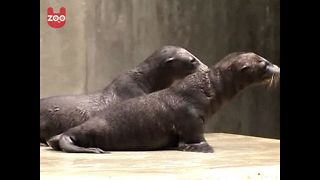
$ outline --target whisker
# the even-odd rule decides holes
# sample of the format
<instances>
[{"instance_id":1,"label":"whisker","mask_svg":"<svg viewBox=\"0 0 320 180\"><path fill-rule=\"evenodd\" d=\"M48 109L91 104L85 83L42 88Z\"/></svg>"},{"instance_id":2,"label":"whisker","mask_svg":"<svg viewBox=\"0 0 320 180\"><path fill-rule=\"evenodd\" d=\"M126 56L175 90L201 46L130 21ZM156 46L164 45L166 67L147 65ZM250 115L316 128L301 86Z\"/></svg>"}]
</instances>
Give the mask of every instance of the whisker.
<instances>
[{"instance_id":1,"label":"whisker","mask_svg":"<svg viewBox=\"0 0 320 180\"><path fill-rule=\"evenodd\" d=\"M277 86L278 78L277 76L274 81L274 86L272 87L276 87Z\"/></svg>"},{"instance_id":2,"label":"whisker","mask_svg":"<svg viewBox=\"0 0 320 180\"><path fill-rule=\"evenodd\" d=\"M276 80L275 78L276 82L275 81L276 84L274 85L278 85L278 84L280 80L280 76L276 76Z\"/></svg>"},{"instance_id":3,"label":"whisker","mask_svg":"<svg viewBox=\"0 0 320 180\"><path fill-rule=\"evenodd\" d=\"M274 74L273 74L269 82L268 90L269 89L270 89L274 83L273 84L274 78Z\"/></svg>"},{"instance_id":4,"label":"whisker","mask_svg":"<svg viewBox=\"0 0 320 180\"><path fill-rule=\"evenodd\" d=\"M275 87L276 85L276 77L277 76L273 75L273 82L272 86Z\"/></svg>"}]
</instances>

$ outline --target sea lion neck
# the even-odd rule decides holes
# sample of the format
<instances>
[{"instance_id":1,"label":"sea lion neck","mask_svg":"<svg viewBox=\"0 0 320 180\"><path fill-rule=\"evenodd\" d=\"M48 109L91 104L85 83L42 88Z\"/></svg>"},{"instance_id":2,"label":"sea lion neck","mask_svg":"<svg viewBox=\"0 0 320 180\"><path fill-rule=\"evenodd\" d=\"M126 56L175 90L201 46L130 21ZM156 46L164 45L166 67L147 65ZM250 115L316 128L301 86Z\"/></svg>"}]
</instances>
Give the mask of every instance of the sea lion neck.
<instances>
[{"instance_id":1,"label":"sea lion neck","mask_svg":"<svg viewBox=\"0 0 320 180\"><path fill-rule=\"evenodd\" d=\"M224 104L232 99L242 88L239 88L235 79L234 74L229 70L216 67L217 68L212 68L208 74L209 74L210 84L209 90L212 94L212 98L210 99L211 113L212 114L213 114L221 108Z\"/></svg>"},{"instance_id":2,"label":"sea lion neck","mask_svg":"<svg viewBox=\"0 0 320 180\"><path fill-rule=\"evenodd\" d=\"M132 72L132 78L136 80L139 85L144 89L146 93L149 93L163 89L167 87L173 82L173 78L168 71L162 64L162 61L150 60L144 63L137 66Z\"/></svg>"},{"instance_id":3,"label":"sea lion neck","mask_svg":"<svg viewBox=\"0 0 320 180\"><path fill-rule=\"evenodd\" d=\"M235 84L233 74L228 70L222 70L219 68L215 68L211 70L209 74L210 82L211 82L214 93L217 99L226 99L224 100L230 99L237 93L238 89Z\"/></svg>"}]
</instances>

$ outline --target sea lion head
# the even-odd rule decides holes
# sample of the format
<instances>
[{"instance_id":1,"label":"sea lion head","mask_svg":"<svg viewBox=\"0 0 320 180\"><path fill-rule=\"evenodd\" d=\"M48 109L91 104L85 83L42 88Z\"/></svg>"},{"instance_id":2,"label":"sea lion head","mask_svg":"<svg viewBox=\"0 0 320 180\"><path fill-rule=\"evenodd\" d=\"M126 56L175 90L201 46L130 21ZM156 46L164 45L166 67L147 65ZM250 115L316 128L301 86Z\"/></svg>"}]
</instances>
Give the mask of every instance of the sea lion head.
<instances>
[{"instance_id":1,"label":"sea lion head","mask_svg":"<svg viewBox=\"0 0 320 180\"><path fill-rule=\"evenodd\" d=\"M185 49L181 47L175 46L163 46L157 50L149 57L148 57L146 61L142 63L143 68L150 69L154 69L151 71L157 72L164 77L175 79L181 79L192 73L200 71L207 71L210 69L196 57Z\"/></svg>"},{"instance_id":2,"label":"sea lion head","mask_svg":"<svg viewBox=\"0 0 320 180\"><path fill-rule=\"evenodd\" d=\"M229 76L228 78L232 80L232 84L233 83L241 89L251 84L262 83L266 83L270 85L276 84L280 77L280 69L277 65L273 64L264 58L254 53L250 52L237 52L235 53L231 53L218 63L214 66L224 72L225 76Z\"/></svg>"},{"instance_id":3,"label":"sea lion head","mask_svg":"<svg viewBox=\"0 0 320 180\"><path fill-rule=\"evenodd\" d=\"M186 76L195 72L202 71L207 71L210 69L196 57L184 48L175 46L164 46L161 50L160 52L162 56L162 57L166 57L163 60L163 65L167 70L172 75L176 78L182 78Z\"/></svg>"}]
</instances>

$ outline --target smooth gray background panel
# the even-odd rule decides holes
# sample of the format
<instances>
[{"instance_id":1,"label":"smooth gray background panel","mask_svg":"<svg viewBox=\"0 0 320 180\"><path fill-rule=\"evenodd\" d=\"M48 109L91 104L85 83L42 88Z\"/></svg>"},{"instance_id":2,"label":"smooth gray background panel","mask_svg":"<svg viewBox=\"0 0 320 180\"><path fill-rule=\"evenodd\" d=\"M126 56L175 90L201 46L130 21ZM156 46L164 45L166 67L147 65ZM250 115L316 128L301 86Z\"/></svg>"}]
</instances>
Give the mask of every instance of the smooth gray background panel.
<instances>
[{"instance_id":1,"label":"smooth gray background panel","mask_svg":"<svg viewBox=\"0 0 320 180\"><path fill-rule=\"evenodd\" d=\"M59 95L90 93L101 89L119 74L134 67L146 58L155 50L164 45L176 45L184 47L208 65L212 65L230 52L239 51L253 51L280 66L280 0L274 0L89 0L79 0L75 1L65 0L51 0L49 1L41 1L40 22L41 26L40 43L41 67L40 71L41 91L40 97ZM280 86L274 89L267 89L261 86L248 88L240 94L213 117L210 120L206 127L208 132L224 132L275 138L280 138ZM50 28L46 22L47 14L47 9L51 5L56 13L62 5L67 8L66 25L59 29Z\"/></svg>"}]
</instances>

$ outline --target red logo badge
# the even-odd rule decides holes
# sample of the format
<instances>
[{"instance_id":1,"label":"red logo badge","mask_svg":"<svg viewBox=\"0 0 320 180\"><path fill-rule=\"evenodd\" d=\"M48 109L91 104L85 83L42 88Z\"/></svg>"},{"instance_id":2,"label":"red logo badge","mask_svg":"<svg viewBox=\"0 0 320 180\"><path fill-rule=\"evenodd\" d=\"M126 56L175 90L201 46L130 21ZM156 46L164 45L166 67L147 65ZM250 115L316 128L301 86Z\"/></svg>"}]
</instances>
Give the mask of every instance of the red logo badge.
<instances>
[{"instance_id":1,"label":"red logo badge","mask_svg":"<svg viewBox=\"0 0 320 180\"><path fill-rule=\"evenodd\" d=\"M52 6L51 8L50 6L47 10L47 19L49 26L51 26L53 28L60 28L65 25L66 19L66 8L62 7L60 8L60 12L58 13L54 13Z\"/></svg>"}]
</instances>

